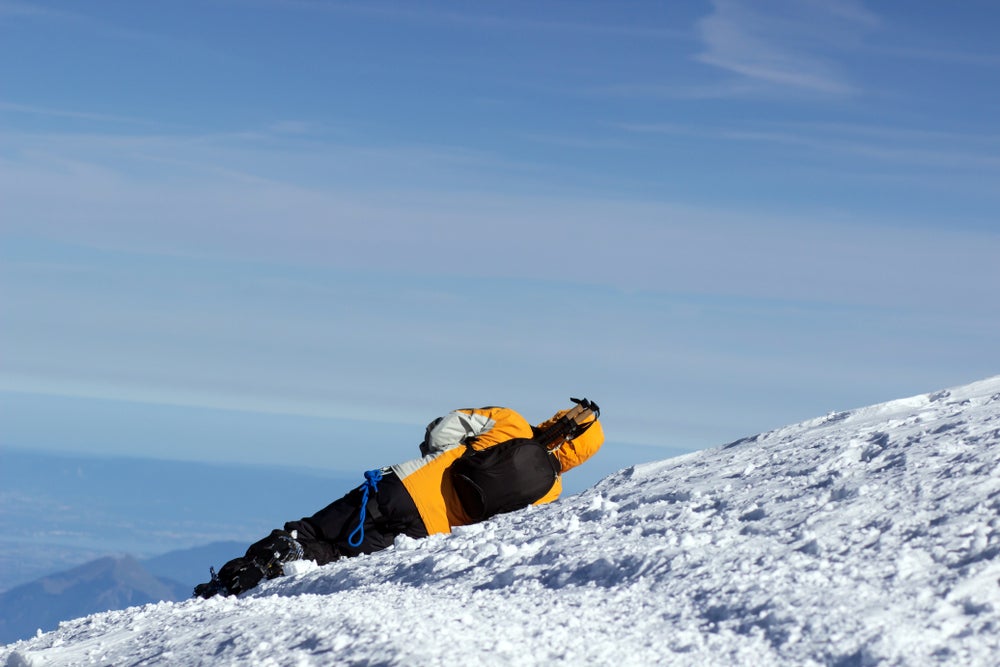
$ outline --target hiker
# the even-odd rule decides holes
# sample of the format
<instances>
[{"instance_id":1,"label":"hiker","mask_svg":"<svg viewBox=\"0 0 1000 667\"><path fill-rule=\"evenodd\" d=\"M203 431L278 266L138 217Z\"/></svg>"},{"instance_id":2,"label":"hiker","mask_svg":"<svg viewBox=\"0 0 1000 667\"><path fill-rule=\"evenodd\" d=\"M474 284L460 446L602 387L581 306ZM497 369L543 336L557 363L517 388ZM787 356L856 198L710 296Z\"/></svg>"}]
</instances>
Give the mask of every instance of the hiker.
<instances>
[{"instance_id":1,"label":"hiker","mask_svg":"<svg viewBox=\"0 0 1000 667\"><path fill-rule=\"evenodd\" d=\"M347 557L376 552L390 547L399 534L419 539L534 504L545 504L558 498L562 489L561 474L589 459L604 442L597 404L585 399L573 399L574 406L533 427L516 411L499 406L456 410L429 423L420 447L421 458L364 473L366 482L312 516L288 523L249 547L244 556L227 562L209 582L197 585L194 595L207 598L216 594L236 595L256 586L261 580L283 575L282 563L306 559L322 565Z\"/></svg>"}]
</instances>

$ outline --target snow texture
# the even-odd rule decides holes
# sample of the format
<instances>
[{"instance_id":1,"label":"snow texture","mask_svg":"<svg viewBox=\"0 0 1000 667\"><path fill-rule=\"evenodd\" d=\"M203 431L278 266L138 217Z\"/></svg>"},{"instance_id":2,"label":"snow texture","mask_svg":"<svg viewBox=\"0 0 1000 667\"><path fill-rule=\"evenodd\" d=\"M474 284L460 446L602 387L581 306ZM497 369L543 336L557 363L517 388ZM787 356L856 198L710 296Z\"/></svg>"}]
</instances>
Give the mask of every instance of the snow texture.
<instances>
[{"instance_id":1,"label":"snow texture","mask_svg":"<svg viewBox=\"0 0 1000 667\"><path fill-rule=\"evenodd\" d=\"M690 455L622 470L582 494L419 541L402 538L386 552L320 567L308 563L242 597L155 604L99 614L61 624L57 630L0 649L0 664L8 667L99 664L324 665L544 665L554 663L608 665L813 665L938 664L995 665L1000 654L1000 381L1000 376L964 387L828 416Z\"/></svg>"}]
</instances>

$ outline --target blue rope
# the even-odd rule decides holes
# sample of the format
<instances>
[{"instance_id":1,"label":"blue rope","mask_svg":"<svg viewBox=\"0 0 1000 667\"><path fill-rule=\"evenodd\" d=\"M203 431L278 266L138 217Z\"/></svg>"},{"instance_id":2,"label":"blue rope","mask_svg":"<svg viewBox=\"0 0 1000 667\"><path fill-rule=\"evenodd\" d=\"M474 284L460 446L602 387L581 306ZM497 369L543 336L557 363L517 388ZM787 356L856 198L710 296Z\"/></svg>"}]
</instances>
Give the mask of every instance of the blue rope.
<instances>
[{"instance_id":1,"label":"blue rope","mask_svg":"<svg viewBox=\"0 0 1000 667\"><path fill-rule=\"evenodd\" d=\"M348 536L348 544L352 547L358 548L362 543L364 538L364 525L366 516L368 499L371 491L377 492L377 487L378 483L382 478L382 469L368 470L364 473L365 481L362 485L358 487L362 492L362 499L359 514L359 522L357 528Z\"/></svg>"}]
</instances>

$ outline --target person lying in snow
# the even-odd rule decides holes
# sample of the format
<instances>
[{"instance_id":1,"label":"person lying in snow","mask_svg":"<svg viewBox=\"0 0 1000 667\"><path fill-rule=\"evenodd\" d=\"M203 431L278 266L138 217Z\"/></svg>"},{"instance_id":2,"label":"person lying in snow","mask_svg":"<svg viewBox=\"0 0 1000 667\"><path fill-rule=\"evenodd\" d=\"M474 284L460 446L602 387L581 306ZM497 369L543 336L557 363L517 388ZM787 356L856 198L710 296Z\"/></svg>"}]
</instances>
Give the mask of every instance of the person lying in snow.
<instances>
[{"instance_id":1,"label":"person lying in snow","mask_svg":"<svg viewBox=\"0 0 1000 667\"><path fill-rule=\"evenodd\" d=\"M533 428L518 412L500 406L457 410L430 423L420 446L421 458L364 473L366 482L312 516L288 523L249 547L244 556L227 562L217 573L212 568L212 580L195 587L194 596L236 595L256 586L264 578L271 579L283 574L282 563L298 560L311 560L322 565L347 557L376 552L391 546L398 535L421 538L487 519L494 515L556 500L562 491L561 474L591 458L604 442L598 406L587 399L572 399L575 405Z\"/></svg>"}]
</instances>

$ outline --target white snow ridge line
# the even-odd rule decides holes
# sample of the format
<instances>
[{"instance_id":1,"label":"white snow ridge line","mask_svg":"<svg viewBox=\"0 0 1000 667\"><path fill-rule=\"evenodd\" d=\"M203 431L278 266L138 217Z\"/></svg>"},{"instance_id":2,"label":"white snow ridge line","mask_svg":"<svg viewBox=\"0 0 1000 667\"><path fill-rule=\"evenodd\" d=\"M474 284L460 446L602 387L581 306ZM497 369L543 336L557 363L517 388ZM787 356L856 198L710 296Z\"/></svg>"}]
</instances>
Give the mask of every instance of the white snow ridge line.
<instances>
[{"instance_id":1,"label":"white snow ridge line","mask_svg":"<svg viewBox=\"0 0 1000 667\"><path fill-rule=\"evenodd\" d=\"M62 624L56 631L0 649L0 663L11 667L61 665L449 665L737 665L995 665L1000 649L1000 383L1000 376L956 389L837 414L776 430L719 448L620 471L580 495L423 540L400 539L391 550L275 579L243 597L165 603L100 614Z\"/></svg>"}]
</instances>

